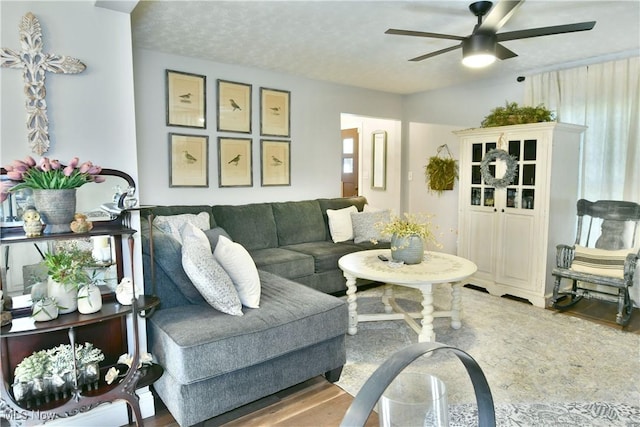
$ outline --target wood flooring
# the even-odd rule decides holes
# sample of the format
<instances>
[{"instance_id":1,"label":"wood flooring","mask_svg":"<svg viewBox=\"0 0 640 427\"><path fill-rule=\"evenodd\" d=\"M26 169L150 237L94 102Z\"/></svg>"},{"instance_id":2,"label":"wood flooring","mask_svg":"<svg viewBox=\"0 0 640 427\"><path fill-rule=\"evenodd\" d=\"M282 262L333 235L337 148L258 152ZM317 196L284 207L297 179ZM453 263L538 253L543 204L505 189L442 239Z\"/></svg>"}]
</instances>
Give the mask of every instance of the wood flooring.
<instances>
[{"instance_id":1,"label":"wood flooring","mask_svg":"<svg viewBox=\"0 0 640 427\"><path fill-rule=\"evenodd\" d=\"M617 303L594 299L583 299L570 308L562 313L578 317L617 329L636 334L640 334L640 308L634 308L632 314L629 324L623 328L615 322L617 311ZM550 308L551 310L558 311L554 309Z\"/></svg>"},{"instance_id":2,"label":"wood flooring","mask_svg":"<svg viewBox=\"0 0 640 427\"><path fill-rule=\"evenodd\" d=\"M330 383L320 376L260 400L206 421L205 427L223 426L224 427L338 427L354 398L334 384ZM157 397L156 415L145 419L144 423L145 427L178 427L177 423ZM378 416L374 411L365 425L370 427L379 426Z\"/></svg>"}]
</instances>

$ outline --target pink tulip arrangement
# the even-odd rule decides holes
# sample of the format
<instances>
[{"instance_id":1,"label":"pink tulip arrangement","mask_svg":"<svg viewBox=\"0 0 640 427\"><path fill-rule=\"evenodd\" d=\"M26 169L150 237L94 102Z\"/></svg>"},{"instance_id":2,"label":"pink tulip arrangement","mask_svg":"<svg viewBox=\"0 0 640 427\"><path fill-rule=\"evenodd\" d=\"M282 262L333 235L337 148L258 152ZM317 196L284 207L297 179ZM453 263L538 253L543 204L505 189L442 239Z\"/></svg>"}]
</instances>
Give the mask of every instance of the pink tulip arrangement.
<instances>
[{"instance_id":1,"label":"pink tulip arrangement","mask_svg":"<svg viewBox=\"0 0 640 427\"><path fill-rule=\"evenodd\" d=\"M103 183L105 178L100 175L102 168L89 161L80 164L78 157L72 158L68 165L64 165L57 160L44 157L37 162L29 155L23 160L14 160L10 165L5 166L6 174L10 181L3 182L0 194L0 201L6 200L8 192L15 191L25 188L38 189L70 189L77 188L89 182Z\"/></svg>"}]
</instances>

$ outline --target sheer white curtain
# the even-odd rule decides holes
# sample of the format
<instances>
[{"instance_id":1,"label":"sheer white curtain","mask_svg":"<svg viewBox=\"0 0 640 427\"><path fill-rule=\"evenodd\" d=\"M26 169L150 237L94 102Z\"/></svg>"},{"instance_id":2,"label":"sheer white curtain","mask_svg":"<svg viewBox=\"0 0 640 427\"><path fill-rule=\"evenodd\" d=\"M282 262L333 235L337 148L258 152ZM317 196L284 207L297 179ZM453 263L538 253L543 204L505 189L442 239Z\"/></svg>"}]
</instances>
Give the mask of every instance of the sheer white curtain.
<instances>
[{"instance_id":1,"label":"sheer white curtain","mask_svg":"<svg viewBox=\"0 0 640 427\"><path fill-rule=\"evenodd\" d=\"M550 72L528 77L525 88L525 105L534 105L544 104L549 109L556 111L558 121L589 126L585 133L580 162L580 197L591 200L606 199L634 201L640 203L640 57L626 59L565 70Z\"/></svg>"},{"instance_id":2,"label":"sheer white curtain","mask_svg":"<svg viewBox=\"0 0 640 427\"><path fill-rule=\"evenodd\" d=\"M556 112L558 122L588 125L580 155L580 193L577 197L592 200L608 199L640 202L640 57L626 59L536 75L527 78L525 89L525 105L543 105ZM636 272L634 285L629 291L636 306L640 306L640 275ZM636 236L636 247L640 237Z\"/></svg>"}]
</instances>

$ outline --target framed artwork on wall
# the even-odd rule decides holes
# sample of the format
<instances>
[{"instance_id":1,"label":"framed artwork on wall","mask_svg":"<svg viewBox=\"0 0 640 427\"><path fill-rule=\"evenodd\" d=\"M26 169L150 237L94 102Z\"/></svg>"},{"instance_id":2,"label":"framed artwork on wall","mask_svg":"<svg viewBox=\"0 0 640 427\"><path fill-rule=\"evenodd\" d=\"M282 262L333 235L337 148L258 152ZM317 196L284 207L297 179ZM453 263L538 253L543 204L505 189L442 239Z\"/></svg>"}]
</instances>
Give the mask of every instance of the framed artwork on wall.
<instances>
[{"instance_id":1,"label":"framed artwork on wall","mask_svg":"<svg viewBox=\"0 0 640 427\"><path fill-rule=\"evenodd\" d=\"M221 131L245 133L251 133L252 97L252 85L228 81L217 79L217 130Z\"/></svg>"},{"instance_id":2,"label":"framed artwork on wall","mask_svg":"<svg viewBox=\"0 0 640 427\"><path fill-rule=\"evenodd\" d=\"M386 190L387 160L387 135L386 131L379 130L372 133L372 156L371 189Z\"/></svg>"},{"instance_id":3,"label":"framed artwork on wall","mask_svg":"<svg viewBox=\"0 0 640 427\"><path fill-rule=\"evenodd\" d=\"M169 187L209 187L209 179L208 172L209 168L208 155L208 136L177 134L179 133L169 133L169 154L170 164Z\"/></svg>"},{"instance_id":4,"label":"framed artwork on wall","mask_svg":"<svg viewBox=\"0 0 640 427\"><path fill-rule=\"evenodd\" d=\"M287 186L291 185L291 181L290 177L291 171L290 158L290 141L268 140L261 140L261 186Z\"/></svg>"},{"instance_id":5,"label":"framed artwork on wall","mask_svg":"<svg viewBox=\"0 0 640 427\"><path fill-rule=\"evenodd\" d=\"M166 70L166 122L167 126L174 126L206 129L206 76L181 72L170 70Z\"/></svg>"},{"instance_id":6,"label":"framed artwork on wall","mask_svg":"<svg viewBox=\"0 0 640 427\"><path fill-rule=\"evenodd\" d=\"M290 92L288 91L265 88L260 88L260 104L261 110L260 115L261 119L260 126L260 135L265 136L290 137Z\"/></svg>"},{"instance_id":7,"label":"framed artwork on wall","mask_svg":"<svg viewBox=\"0 0 640 427\"><path fill-rule=\"evenodd\" d=\"M252 139L248 138L242 138L218 137L219 187L253 187L252 153Z\"/></svg>"}]
</instances>

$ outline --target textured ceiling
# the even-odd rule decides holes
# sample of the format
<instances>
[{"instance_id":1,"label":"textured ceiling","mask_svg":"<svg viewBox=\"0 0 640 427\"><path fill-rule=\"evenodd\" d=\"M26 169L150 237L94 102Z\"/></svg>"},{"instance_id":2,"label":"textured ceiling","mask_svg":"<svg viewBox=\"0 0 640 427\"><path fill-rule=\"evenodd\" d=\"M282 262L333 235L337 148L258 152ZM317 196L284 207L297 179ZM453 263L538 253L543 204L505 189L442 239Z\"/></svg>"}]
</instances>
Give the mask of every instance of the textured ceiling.
<instances>
[{"instance_id":1,"label":"textured ceiling","mask_svg":"<svg viewBox=\"0 0 640 427\"><path fill-rule=\"evenodd\" d=\"M141 1L132 12L133 44L137 47L220 62L276 71L309 78L394 93L409 94L484 79L523 75L640 54L640 1L546 1L530 0L524 3L500 32L595 20L598 24L590 31L503 42L505 46L517 53L519 57L497 62L484 70L472 70L461 65L461 49L419 62L408 62L409 58L455 45L457 41L388 35L383 34L389 27L465 36L470 34L477 19L469 12L467 1Z\"/></svg>"}]
</instances>

